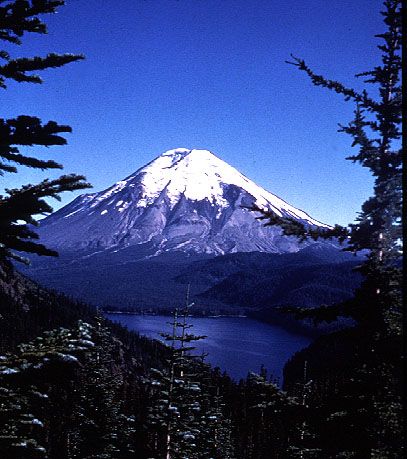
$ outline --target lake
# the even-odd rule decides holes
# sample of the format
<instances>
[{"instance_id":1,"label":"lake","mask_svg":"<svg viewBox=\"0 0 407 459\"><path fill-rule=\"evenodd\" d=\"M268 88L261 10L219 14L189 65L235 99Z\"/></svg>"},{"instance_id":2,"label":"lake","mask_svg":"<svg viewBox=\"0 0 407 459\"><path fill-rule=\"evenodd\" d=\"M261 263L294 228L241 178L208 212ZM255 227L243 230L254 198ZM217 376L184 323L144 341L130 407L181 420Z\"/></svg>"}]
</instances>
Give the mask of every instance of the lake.
<instances>
[{"instance_id":1,"label":"lake","mask_svg":"<svg viewBox=\"0 0 407 459\"><path fill-rule=\"evenodd\" d=\"M237 317L201 318L190 317L187 322L193 325L191 332L197 335L207 335L206 339L196 342L197 354L204 352L208 354L207 360L213 367L217 366L226 371L233 379L238 380L247 376L248 371L259 372L261 365L265 366L270 374L282 382L282 372L285 362L296 352L307 346L311 342L311 338L290 332L278 326L264 323L247 318ZM171 317L167 316L132 315L126 314L106 314L109 319L150 338L161 339L159 332L170 332L170 325Z\"/></svg>"}]
</instances>

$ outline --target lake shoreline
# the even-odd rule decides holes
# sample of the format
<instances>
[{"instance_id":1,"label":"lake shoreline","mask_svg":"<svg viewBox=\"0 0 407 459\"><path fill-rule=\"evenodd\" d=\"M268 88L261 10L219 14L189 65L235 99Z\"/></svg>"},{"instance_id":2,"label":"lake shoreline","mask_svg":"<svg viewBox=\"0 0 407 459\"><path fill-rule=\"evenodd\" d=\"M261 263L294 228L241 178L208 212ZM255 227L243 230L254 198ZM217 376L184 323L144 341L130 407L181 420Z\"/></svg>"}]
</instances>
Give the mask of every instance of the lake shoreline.
<instances>
[{"instance_id":1,"label":"lake shoreline","mask_svg":"<svg viewBox=\"0 0 407 459\"><path fill-rule=\"evenodd\" d=\"M188 315L192 318L211 319L234 318L238 318L255 320L261 323L279 327L289 332L315 339L323 334L320 330L304 324L300 321L295 319L291 316L286 316L279 314L272 317L263 318L255 311L244 314L224 314L208 315L197 313ZM103 310L104 314L136 316L157 317L157 316L172 317L172 314L162 310L158 311L143 312L136 311Z\"/></svg>"},{"instance_id":2,"label":"lake shoreline","mask_svg":"<svg viewBox=\"0 0 407 459\"><path fill-rule=\"evenodd\" d=\"M307 347L313 340L308 336L289 331L280 326L241 316L235 317L189 317L190 324L194 326L193 331L197 336L206 336L204 340L196 342L197 351L208 354L208 362L213 368L218 367L236 381L246 378L249 371L259 372L262 365L269 370L269 375L278 380L279 384L283 384L283 369L287 361L297 352ZM168 328L171 316L166 315L150 314L119 313L115 312L111 314L106 314L107 318L151 339L160 339L161 333Z\"/></svg>"},{"instance_id":3,"label":"lake shoreline","mask_svg":"<svg viewBox=\"0 0 407 459\"><path fill-rule=\"evenodd\" d=\"M103 310L103 314L121 314L125 315L146 316L163 316L170 317L173 315L169 313L159 312L153 312L141 313L137 311L127 311L107 310ZM214 315L194 314L190 314L187 316L194 318L251 318L247 315L240 314L236 315L232 314L220 314Z\"/></svg>"}]
</instances>

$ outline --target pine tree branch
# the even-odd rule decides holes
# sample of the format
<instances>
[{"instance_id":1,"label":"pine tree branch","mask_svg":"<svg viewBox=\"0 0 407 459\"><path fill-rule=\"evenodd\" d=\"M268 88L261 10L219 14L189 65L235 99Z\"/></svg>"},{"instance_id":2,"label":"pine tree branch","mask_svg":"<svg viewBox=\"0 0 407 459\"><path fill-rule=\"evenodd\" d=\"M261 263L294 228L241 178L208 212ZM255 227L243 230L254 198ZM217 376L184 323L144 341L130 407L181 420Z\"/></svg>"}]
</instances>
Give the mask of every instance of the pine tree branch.
<instances>
[{"instance_id":1,"label":"pine tree branch","mask_svg":"<svg viewBox=\"0 0 407 459\"><path fill-rule=\"evenodd\" d=\"M85 177L72 174L73 175L66 175L54 180L45 180L36 185L26 185L18 189L6 190L8 196L0 196L0 235L1 259L20 257L13 252L16 251L34 253L41 255L55 256L56 252L45 247L44 245L33 242L32 239L38 239L38 236L29 225L37 226L39 224L34 217L36 215L44 215L52 212L52 208L43 198L50 197L60 200L60 193L66 191L73 191L90 187L90 184L85 181Z\"/></svg>"},{"instance_id":2,"label":"pine tree branch","mask_svg":"<svg viewBox=\"0 0 407 459\"><path fill-rule=\"evenodd\" d=\"M288 217L281 217L272 210L270 209L265 209L254 204L251 206L241 206L245 209L261 214L255 218L260 221L265 221L264 226L277 226L281 228L284 235L297 237L301 242L310 239L315 241L319 239L338 239L339 242L344 242L349 236L349 232L346 228L339 225L329 228L321 228L305 224L295 219Z\"/></svg>"},{"instance_id":3,"label":"pine tree branch","mask_svg":"<svg viewBox=\"0 0 407 459\"><path fill-rule=\"evenodd\" d=\"M326 79L326 78L313 72L303 59L298 58L291 54L293 61L286 61L286 63L296 66L300 70L306 72L315 86L321 86L343 95L346 101L352 100L363 105L363 106L372 111L377 110L377 103L369 97L366 91L360 93L353 89L347 87L338 81Z\"/></svg>"},{"instance_id":4,"label":"pine tree branch","mask_svg":"<svg viewBox=\"0 0 407 459\"><path fill-rule=\"evenodd\" d=\"M60 125L52 120L43 125L39 118L28 116L20 116L14 119L0 119L0 157L8 162L13 162L17 164L29 167L43 169L61 169L62 165L52 160L42 160L24 155L20 153L16 145L29 146L39 145L48 147L55 145L66 145L66 139L58 134L63 133L70 133L72 130L70 126ZM0 171L13 172L17 172L17 168L6 163L0 162Z\"/></svg>"},{"instance_id":5,"label":"pine tree branch","mask_svg":"<svg viewBox=\"0 0 407 459\"><path fill-rule=\"evenodd\" d=\"M38 16L40 14L48 14L55 13L58 8L66 3L62 0L15 0L7 2L5 6L0 6L0 39L18 45L22 44L20 38L27 32L44 34L47 33L46 24L42 22Z\"/></svg>"},{"instance_id":6,"label":"pine tree branch","mask_svg":"<svg viewBox=\"0 0 407 459\"><path fill-rule=\"evenodd\" d=\"M52 208L43 198L50 197L60 200L59 193L87 188L89 184L85 182L83 176L70 175L54 180L45 180L37 185L27 185L19 189L6 190L9 196L0 196L0 261L22 258L12 250L24 251L46 255L55 255L55 252L31 240L37 238L37 234L27 225L37 225L35 216L51 213ZM18 165L41 169L61 169L62 165L52 160L42 160L22 154L17 146L40 146L66 145L66 139L58 134L71 132L71 128L53 121L43 124L39 118L27 116L20 116L14 119L0 119L0 176L5 172L16 173ZM38 15L55 13L58 7L64 5L64 0L0 0L0 40L20 45L22 36L26 33L38 33L43 34L47 32L46 25ZM6 88L6 81L41 83L42 79L35 72L51 68L57 68L69 63L84 59L84 55L50 53L43 57L37 56L31 57L11 58L7 51L0 49L0 58L3 62L0 66L0 87Z\"/></svg>"},{"instance_id":7,"label":"pine tree branch","mask_svg":"<svg viewBox=\"0 0 407 459\"><path fill-rule=\"evenodd\" d=\"M66 125L60 125L52 120L43 125L39 118L25 115L21 115L16 118L10 119L0 119L0 152L10 145L19 145L30 146L39 145L43 146L64 145L67 143L65 138L56 135L60 133L68 133L72 132L71 127Z\"/></svg>"},{"instance_id":8,"label":"pine tree branch","mask_svg":"<svg viewBox=\"0 0 407 459\"><path fill-rule=\"evenodd\" d=\"M7 153L1 153L1 147L0 150L0 156L9 161L12 161L25 166L44 170L47 169L62 169L63 167L62 165L52 160L40 160L34 157L30 157L23 155L19 154ZM0 163L0 175L2 175L2 169L8 172L17 172L16 168L12 166L11 167Z\"/></svg>"},{"instance_id":9,"label":"pine tree branch","mask_svg":"<svg viewBox=\"0 0 407 459\"><path fill-rule=\"evenodd\" d=\"M0 66L0 87L6 88L6 79L11 79L18 82L42 83L43 79L38 75L26 73L38 70L44 70L50 68L57 68L72 62L85 59L83 55L50 53L45 57L36 56L32 58L19 58L10 60L4 65Z\"/></svg>"}]
</instances>

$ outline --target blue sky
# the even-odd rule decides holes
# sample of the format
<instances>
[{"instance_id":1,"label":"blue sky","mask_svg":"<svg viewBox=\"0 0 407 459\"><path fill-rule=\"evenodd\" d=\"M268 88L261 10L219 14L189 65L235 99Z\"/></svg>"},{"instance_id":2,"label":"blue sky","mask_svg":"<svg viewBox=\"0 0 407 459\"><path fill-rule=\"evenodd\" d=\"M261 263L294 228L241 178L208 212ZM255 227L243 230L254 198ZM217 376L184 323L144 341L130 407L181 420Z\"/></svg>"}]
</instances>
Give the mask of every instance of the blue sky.
<instances>
[{"instance_id":1,"label":"blue sky","mask_svg":"<svg viewBox=\"0 0 407 459\"><path fill-rule=\"evenodd\" d=\"M29 114L71 125L74 133L68 136L69 146L37 151L38 156L57 159L65 165L64 173L83 173L98 191L127 176L165 150L180 147L209 149L263 187L323 222L345 224L354 220L362 202L371 194L373 180L367 171L343 159L351 153L350 138L337 132L338 124L350 121L354 107L333 93L313 86L304 74L284 62L293 54L303 58L316 71L350 85L361 87L354 74L371 68L379 62L380 56L374 35L383 30L380 12L382 2L377 0L69 0L58 14L47 17L49 35L28 36L21 47L6 46L13 56L44 54L51 51L84 53L87 60L43 73L45 83L41 85L11 83L6 91L1 91L2 117ZM3 186L12 187L60 174L21 169L21 173L2 177ZM66 193L61 204L68 202L76 195Z\"/></svg>"}]
</instances>

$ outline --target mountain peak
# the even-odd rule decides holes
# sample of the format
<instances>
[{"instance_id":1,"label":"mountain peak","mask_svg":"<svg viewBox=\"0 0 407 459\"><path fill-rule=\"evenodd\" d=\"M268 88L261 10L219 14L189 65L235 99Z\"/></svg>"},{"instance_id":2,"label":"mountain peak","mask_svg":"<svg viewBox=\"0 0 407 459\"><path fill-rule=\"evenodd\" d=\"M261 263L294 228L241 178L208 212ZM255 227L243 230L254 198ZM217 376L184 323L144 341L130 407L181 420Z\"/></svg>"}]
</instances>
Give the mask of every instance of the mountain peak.
<instances>
[{"instance_id":1,"label":"mountain peak","mask_svg":"<svg viewBox=\"0 0 407 459\"><path fill-rule=\"evenodd\" d=\"M189 154L192 150L191 149L183 148L174 148L176 149L171 149L159 155L159 157L176 157L180 158L184 157Z\"/></svg>"},{"instance_id":2,"label":"mountain peak","mask_svg":"<svg viewBox=\"0 0 407 459\"><path fill-rule=\"evenodd\" d=\"M138 206L144 207L150 204L165 190L171 204L174 205L179 199L181 195L193 201L201 201L207 199L210 203L215 203L224 207L227 203L224 198L224 184L240 186L247 180L235 169L208 150L178 148L167 151L136 172L129 180L136 179L143 189L143 199L139 201Z\"/></svg>"},{"instance_id":3,"label":"mountain peak","mask_svg":"<svg viewBox=\"0 0 407 459\"><path fill-rule=\"evenodd\" d=\"M204 155L216 157L216 155L210 151L205 149L196 149L178 148L174 148L176 149L171 149L167 151L158 156L169 156L173 157L176 156L180 158L184 158L184 157L192 155L196 157L198 155Z\"/></svg>"},{"instance_id":4,"label":"mountain peak","mask_svg":"<svg viewBox=\"0 0 407 459\"><path fill-rule=\"evenodd\" d=\"M208 150L204 149L197 149L177 148L166 151L157 157L147 165L155 164L159 167L164 167L162 168L170 167L177 164L181 161L186 161L184 165L188 165L192 162L194 163L201 162L203 166L208 163L215 162L220 162L226 165L226 163L219 158L212 152Z\"/></svg>"},{"instance_id":5,"label":"mountain peak","mask_svg":"<svg viewBox=\"0 0 407 459\"><path fill-rule=\"evenodd\" d=\"M55 242L55 248L107 248L150 243L159 251L180 250L220 254L241 251L292 251L298 249L298 244L281 238L281 230L266 228L255 219L255 215L243 208L253 204L270 210L281 216L293 218L309 225L326 226L253 182L236 169L206 149L177 148L166 151L128 177L103 191L81 196L42 222L43 235Z\"/></svg>"}]
</instances>

